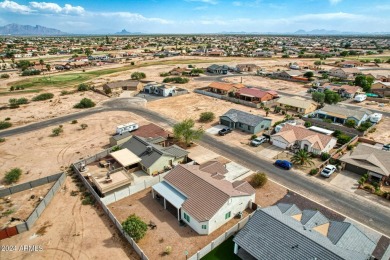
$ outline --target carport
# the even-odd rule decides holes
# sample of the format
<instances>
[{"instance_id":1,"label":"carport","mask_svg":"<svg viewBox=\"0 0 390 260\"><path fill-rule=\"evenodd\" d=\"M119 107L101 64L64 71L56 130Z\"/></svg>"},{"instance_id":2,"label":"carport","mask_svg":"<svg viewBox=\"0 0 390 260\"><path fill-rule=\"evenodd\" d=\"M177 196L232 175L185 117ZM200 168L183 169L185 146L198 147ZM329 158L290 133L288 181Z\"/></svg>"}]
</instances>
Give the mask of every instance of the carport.
<instances>
[{"instance_id":1,"label":"carport","mask_svg":"<svg viewBox=\"0 0 390 260\"><path fill-rule=\"evenodd\" d=\"M182 205L186 199L186 197L180 193L173 187L163 180L162 182L155 184L152 188L152 195L154 199L162 198L163 199L163 203L164 209L166 209L170 212L177 217L178 221L180 221L180 210Z\"/></svg>"},{"instance_id":2,"label":"carport","mask_svg":"<svg viewBox=\"0 0 390 260\"><path fill-rule=\"evenodd\" d=\"M123 167L130 169L134 168L138 166L138 164L142 159L140 158L129 150L125 148L111 153L109 154Z\"/></svg>"}]
</instances>

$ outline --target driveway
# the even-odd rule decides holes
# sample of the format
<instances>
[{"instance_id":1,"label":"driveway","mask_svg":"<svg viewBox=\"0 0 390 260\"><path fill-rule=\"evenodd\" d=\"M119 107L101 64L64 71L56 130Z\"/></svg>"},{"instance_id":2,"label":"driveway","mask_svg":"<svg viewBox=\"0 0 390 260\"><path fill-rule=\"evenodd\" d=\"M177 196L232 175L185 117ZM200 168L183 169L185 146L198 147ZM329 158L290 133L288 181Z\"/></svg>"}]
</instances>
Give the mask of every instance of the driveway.
<instances>
[{"instance_id":1,"label":"driveway","mask_svg":"<svg viewBox=\"0 0 390 260\"><path fill-rule=\"evenodd\" d=\"M226 127L227 126L221 125L217 125L215 126L214 126L206 130L207 133L214 135L218 134L218 132L222 129Z\"/></svg>"},{"instance_id":2,"label":"driveway","mask_svg":"<svg viewBox=\"0 0 390 260\"><path fill-rule=\"evenodd\" d=\"M160 96L158 95L150 94L142 92L138 94L137 93L136 97L142 98L148 101L149 102L156 100L162 99L164 98L168 98L166 97Z\"/></svg>"},{"instance_id":3,"label":"driveway","mask_svg":"<svg viewBox=\"0 0 390 260\"><path fill-rule=\"evenodd\" d=\"M262 157L265 157L269 159L272 159L284 151L284 149L277 147L268 143L264 144L263 144L256 148L256 154Z\"/></svg>"},{"instance_id":4,"label":"driveway","mask_svg":"<svg viewBox=\"0 0 390 260\"><path fill-rule=\"evenodd\" d=\"M358 180L360 179L360 175L357 174L352 172L346 171L342 171L336 175L330 182L331 184L343 189L349 192L353 192L352 193L356 191L358 186Z\"/></svg>"}]
</instances>

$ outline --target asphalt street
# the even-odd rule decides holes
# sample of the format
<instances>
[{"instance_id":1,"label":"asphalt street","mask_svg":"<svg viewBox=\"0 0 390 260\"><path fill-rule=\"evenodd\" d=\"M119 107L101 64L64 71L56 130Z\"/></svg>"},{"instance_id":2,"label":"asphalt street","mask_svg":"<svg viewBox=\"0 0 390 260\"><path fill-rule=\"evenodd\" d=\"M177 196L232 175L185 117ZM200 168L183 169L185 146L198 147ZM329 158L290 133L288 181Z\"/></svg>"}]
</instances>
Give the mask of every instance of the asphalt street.
<instances>
[{"instance_id":1,"label":"asphalt street","mask_svg":"<svg viewBox=\"0 0 390 260\"><path fill-rule=\"evenodd\" d=\"M204 146L255 171L259 170L268 174L270 178L294 191L303 195L362 223L390 237L390 208L378 204L360 196L348 192L313 177L308 177L301 174L283 170L276 167L269 161L261 158L242 148L231 146L209 135L205 135L199 143ZM50 126L67 122L90 115L107 111L127 111L132 112L148 120L158 124L173 125L175 121L145 108L139 100L122 98L111 100L105 103L102 107L90 109L85 111L39 122L18 128L0 131L0 137L5 137L37 130Z\"/></svg>"}]
</instances>

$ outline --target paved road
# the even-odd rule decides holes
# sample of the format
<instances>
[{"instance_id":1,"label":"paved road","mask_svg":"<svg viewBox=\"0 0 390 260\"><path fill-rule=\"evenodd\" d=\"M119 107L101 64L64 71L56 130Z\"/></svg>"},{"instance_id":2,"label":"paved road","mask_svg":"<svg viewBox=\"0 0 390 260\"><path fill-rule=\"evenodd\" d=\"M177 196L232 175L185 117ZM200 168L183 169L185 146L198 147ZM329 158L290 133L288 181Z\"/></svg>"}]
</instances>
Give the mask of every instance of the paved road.
<instances>
[{"instance_id":1,"label":"paved road","mask_svg":"<svg viewBox=\"0 0 390 260\"><path fill-rule=\"evenodd\" d=\"M259 157L244 149L230 146L209 135L205 135L199 143L208 148L253 170L260 170L267 173L272 179L295 191L296 191L307 197L327 206L376 230L390 236L390 209L359 196L345 191L320 180L314 177L307 177L301 174L283 170L275 167L268 161ZM145 109L141 103L134 103L129 99L117 99L106 102L103 107L88 110L78 113L52 119L42 122L35 123L27 126L0 132L0 137L5 136L9 136L37 130L52 125L56 125L89 115L106 111L130 111L153 122L172 126L176 121L166 118L155 112Z\"/></svg>"}]
</instances>

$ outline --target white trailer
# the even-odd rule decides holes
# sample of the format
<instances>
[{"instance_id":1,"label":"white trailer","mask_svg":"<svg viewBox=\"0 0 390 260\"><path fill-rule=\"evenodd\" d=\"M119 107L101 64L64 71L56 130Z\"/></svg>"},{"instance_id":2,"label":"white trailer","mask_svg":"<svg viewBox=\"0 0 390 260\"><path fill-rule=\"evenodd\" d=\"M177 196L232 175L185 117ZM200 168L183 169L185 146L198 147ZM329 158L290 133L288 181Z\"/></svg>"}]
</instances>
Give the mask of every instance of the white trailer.
<instances>
[{"instance_id":1,"label":"white trailer","mask_svg":"<svg viewBox=\"0 0 390 260\"><path fill-rule=\"evenodd\" d=\"M116 129L116 134L122 134L126 132L130 132L135 130L139 128L138 124L132 122L130 123L125 124L121 125L118 125Z\"/></svg>"},{"instance_id":2,"label":"white trailer","mask_svg":"<svg viewBox=\"0 0 390 260\"><path fill-rule=\"evenodd\" d=\"M358 94L360 95L356 95L354 99L354 101L358 102L362 102L362 101L366 100L367 96L363 94Z\"/></svg>"},{"instance_id":3,"label":"white trailer","mask_svg":"<svg viewBox=\"0 0 390 260\"><path fill-rule=\"evenodd\" d=\"M370 121L373 123L379 123L379 122L382 118L382 114L380 113L375 113L370 116Z\"/></svg>"}]
</instances>

